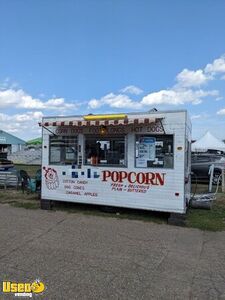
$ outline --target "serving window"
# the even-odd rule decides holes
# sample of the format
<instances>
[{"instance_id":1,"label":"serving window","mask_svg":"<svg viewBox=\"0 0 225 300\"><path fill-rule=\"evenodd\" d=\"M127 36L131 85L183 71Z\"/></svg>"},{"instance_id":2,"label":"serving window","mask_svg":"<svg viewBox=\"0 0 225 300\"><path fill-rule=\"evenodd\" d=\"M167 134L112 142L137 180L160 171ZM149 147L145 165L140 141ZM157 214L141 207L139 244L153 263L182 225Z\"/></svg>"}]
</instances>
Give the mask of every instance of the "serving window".
<instances>
[{"instance_id":1,"label":"serving window","mask_svg":"<svg viewBox=\"0 0 225 300\"><path fill-rule=\"evenodd\" d=\"M174 135L136 135L136 167L145 168L173 168L174 164Z\"/></svg>"},{"instance_id":2,"label":"serving window","mask_svg":"<svg viewBox=\"0 0 225 300\"><path fill-rule=\"evenodd\" d=\"M73 164L77 164L77 157L78 149L77 136L50 136L49 145L49 163L52 164L62 165Z\"/></svg>"},{"instance_id":3,"label":"serving window","mask_svg":"<svg viewBox=\"0 0 225 300\"><path fill-rule=\"evenodd\" d=\"M110 165L111 166L126 166L126 144L125 140L126 140L125 136L115 136L111 135L97 136L90 135L92 136L85 135L85 151L84 155L86 164L95 165L106 166Z\"/></svg>"}]
</instances>

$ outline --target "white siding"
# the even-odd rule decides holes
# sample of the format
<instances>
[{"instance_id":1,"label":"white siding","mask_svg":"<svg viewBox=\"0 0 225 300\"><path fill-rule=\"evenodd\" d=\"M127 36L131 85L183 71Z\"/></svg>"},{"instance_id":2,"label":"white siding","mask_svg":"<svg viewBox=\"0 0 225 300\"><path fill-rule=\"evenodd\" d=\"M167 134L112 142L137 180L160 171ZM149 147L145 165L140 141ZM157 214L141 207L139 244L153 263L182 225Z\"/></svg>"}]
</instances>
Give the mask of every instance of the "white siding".
<instances>
[{"instance_id":1,"label":"white siding","mask_svg":"<svg viewBox=\"0 0 225 300\"><path fill-rule=\"evenodd\" d=\"M128 168L83 166L78 171L82 171L87 172L87 169L97 170L101 174L100 178L94 179L74 179L73 188L77 186L84 187L86 192L95 193L99 196L84 196L83 192L79 195L66 194L65 192L63 180L71 178L69 175L63 176L63 172L70 174L68 170L72 166L49 166L48 158L49 156L49 132L43 128L43 156L42 165L47 168L54 168L57 172L59 179L59 188L52 190L46 188L44 171L42 181L42 198L54 200L75 202L99 204L115 206L136 208L161 211L176 212L182 213L186 211L186 198L189 191L185 186L184 180L186 175L185 164L185 144L186 135L190 140L190 130L186 131L186 127L190 128L190 123L186 124L186 112L155 113L154 117L159 118L163 118L162 122L166 133L174 135L174 169L154 168L135 168L135 133L127 133L127 142L128 150L127 154ZM165 173L165 184L161 186L150 186L146 193L138 193L123 191L112 191L111 181L107 182L102 182L102 170L134 172L154 172ZM78 140L83 154L83 134L79 134ZM55 118L54 121L65 121L67 118ZM83 185L78 183L80 180L88 182ZM138 117L141 115L134 115L131 117ZM124 186L130 184L125 181ZM177 147L183 147L179 151ZM45 118L45 122L50 121ZM174 194L179 192L179 196ZM148 113L145 117L149 117ZM54 128L49 129L54 130Z\"/></svg>"}]
</instances>

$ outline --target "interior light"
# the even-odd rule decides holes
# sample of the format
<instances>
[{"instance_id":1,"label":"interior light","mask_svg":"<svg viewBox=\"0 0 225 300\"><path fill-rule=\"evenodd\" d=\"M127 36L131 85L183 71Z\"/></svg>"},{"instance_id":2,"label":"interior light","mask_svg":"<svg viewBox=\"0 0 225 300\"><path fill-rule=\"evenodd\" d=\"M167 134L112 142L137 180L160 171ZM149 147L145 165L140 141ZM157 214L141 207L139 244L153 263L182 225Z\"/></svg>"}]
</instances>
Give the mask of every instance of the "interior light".
<instances>
[{"instance_id":1,"label":"interior light","mask_svg":"<svg viewBox=\"0 0 225 300\"><path fill-rule=\"evenodd\" d=\"M106 134L107 130L106 126L101 126L100 129L100 134L102 135Z\"/></svg>"}]
</instances>

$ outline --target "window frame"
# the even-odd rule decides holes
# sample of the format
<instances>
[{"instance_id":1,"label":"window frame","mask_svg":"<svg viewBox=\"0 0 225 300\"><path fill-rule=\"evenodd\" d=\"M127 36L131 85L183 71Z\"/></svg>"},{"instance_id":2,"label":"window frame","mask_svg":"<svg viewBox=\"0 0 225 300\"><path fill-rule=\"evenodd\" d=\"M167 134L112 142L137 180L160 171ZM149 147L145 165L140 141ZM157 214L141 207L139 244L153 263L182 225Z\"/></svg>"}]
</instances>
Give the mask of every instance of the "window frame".
<instances>
[{"instance_id":1,"label":"window frame","mask_svg":"<svg viewBox=\"0 0 225 300\"><path fill-rule=\"evenodd\" d=\"M83 165L88 166L107 167L127 168L128 168L128 151L127 138L127 134L122 135L108 134L101 135L93 134L84 134L83 137L84 137L83 142ZM97 140L107 140L107 138L120 138L119 137L124 138L124 164L99 164L101 163L95 164L87 163L86 152L86 144L87 138L95 138L97 142Z\"/></svg>"},{"instance_id":2,"label":"window frame","mask_svg":"<svg viewBox=\"0 0 225 300\"><path fill-rule=\"evenodd\" d=\"M135 160L134 164L135 168L140 169L155 169L170 170L174 170L175 168L175 134L157 134L144 133L140 134L135 134L134 145L134 160ZM157 141L157 137L161 137L163 136L171 136L172 138L173 143L172 148L172 158L173 158L172 162L172 166L171 168L167 167L152 166L148 167L138 167L136 161L137 157L136 156L136 143L138 138L145 137L149 137L156 138L156 142Z\"/></svg>"},{"instance_id":3,"label":"window frame","mask_svg":"<svg viewBox=\"0 0 225 300\"><path fill-rule=\"evenodd\" d=\"M48 160L49 165L65 166L68 165L78 165L78 135L72 135L74 136L68 135L49 135L49 162ZM53 137L61 138L61 139L65 138L69 138L70 140L74 139L75 141L73 145L76 146L76 156L75 161L77 162L72 162L72 159L71 162L66 163L66 158L62 164L62 151L60 148L60 161L59 163L51 161L51 138L55 138ZM66 150L65 152L65 159L66 157Z\"/></svg>"}]
</instances>

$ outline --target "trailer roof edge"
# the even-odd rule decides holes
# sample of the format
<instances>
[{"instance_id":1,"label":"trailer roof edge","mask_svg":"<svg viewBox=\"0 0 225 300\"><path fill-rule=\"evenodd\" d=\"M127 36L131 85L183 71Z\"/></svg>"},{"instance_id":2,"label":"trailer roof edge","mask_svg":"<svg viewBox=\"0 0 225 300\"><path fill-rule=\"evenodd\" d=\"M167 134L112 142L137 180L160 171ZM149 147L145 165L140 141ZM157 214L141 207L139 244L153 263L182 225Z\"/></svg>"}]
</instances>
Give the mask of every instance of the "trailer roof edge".
<instances>
[{"instance_id":1,"label":"trailer roof edge","mask_svg":"<svg viewBox=\"0 0 225 300\"><path fill-rule=\"evenodd\" d=\"M187 114L187 110L185 109L181 109L179 110L171 110L157 111L153 111L149 110L151 111L139 112L132 112L126 113L127 112L123 113L129 115L134 115L151 114L158 114L169 113L173 113L186 112ZM83 115L64 115L59 116L55 115L56 116L45 116L41 119L43 120L43 119L60 118L68 118L66 117L71 118L76 117L76 118L85 116ZM104 115L104 114L105 113L101 114ZM85 115L87 115L86 113Z\"/></svg>"}]
</instances>

